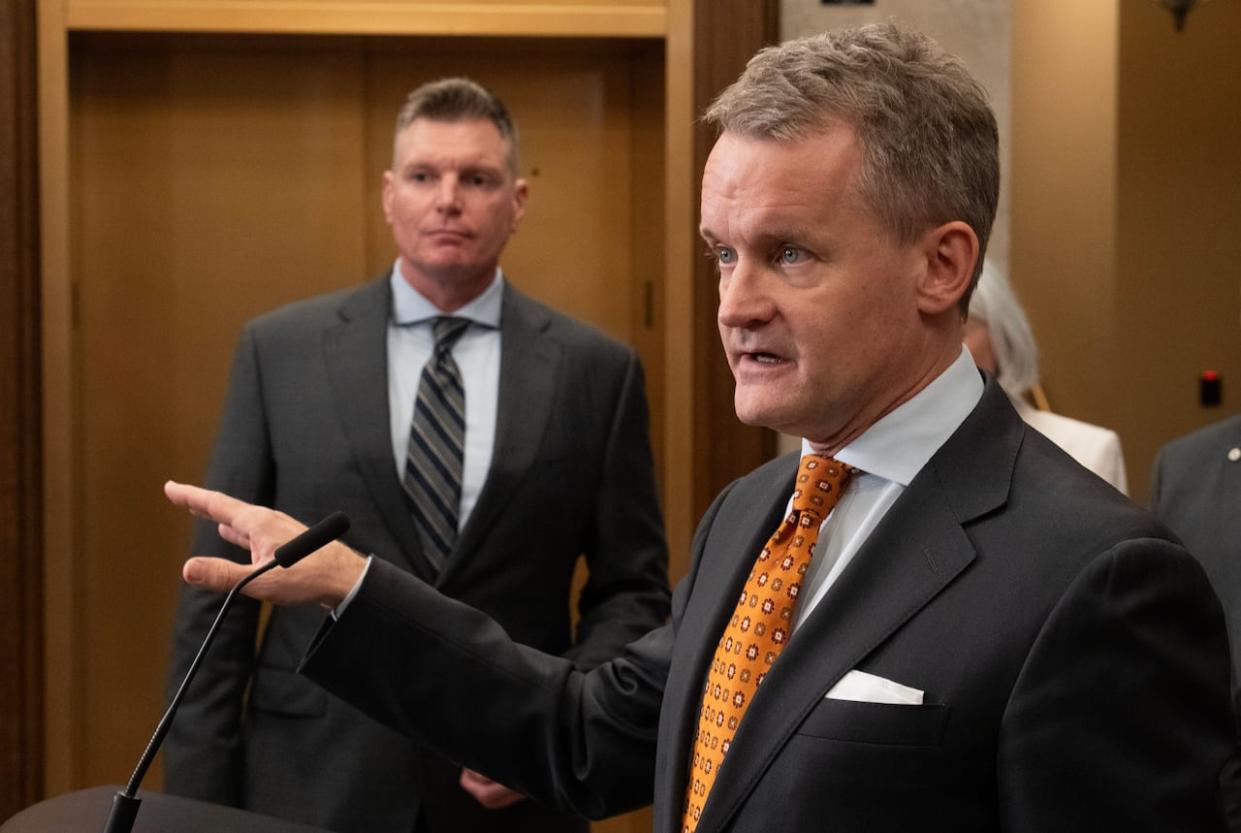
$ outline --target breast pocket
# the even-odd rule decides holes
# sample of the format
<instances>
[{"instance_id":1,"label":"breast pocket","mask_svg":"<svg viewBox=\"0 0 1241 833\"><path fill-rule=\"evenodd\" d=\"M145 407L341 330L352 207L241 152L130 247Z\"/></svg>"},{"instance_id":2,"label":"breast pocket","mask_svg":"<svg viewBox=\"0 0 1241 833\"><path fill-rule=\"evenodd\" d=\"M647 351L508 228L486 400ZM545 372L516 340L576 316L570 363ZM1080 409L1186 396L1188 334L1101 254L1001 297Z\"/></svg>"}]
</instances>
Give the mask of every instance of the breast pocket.
<instances>
[{"instance_id":1,"label":"breast pocket","mask_svg":"<svg viewBox=\"0 0 1241 833\"><path fill-rule=\"evenodd\" d=\"M941 704L915 705L885 704L825 699L806 717L796 734L823 739L894 746L923 747L938 747L941 743L951 708Z\"/></svg>"}]
</instances>

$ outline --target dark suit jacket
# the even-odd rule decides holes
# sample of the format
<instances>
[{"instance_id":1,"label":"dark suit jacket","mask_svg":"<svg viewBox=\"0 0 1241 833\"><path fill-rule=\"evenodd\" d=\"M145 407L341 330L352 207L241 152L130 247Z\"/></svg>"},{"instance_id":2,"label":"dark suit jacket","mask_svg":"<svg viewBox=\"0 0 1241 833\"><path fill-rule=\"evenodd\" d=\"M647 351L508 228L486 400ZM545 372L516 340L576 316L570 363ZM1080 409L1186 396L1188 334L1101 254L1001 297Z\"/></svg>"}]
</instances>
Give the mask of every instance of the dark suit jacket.
<instances>
[{"instance_id":1,"label":"dark suit jacket","mask_svg":"<svg viewBox=\"0 0 1241 833\"><path fill-rule=\"evenodd\" d=\"M997 384L989 380L981 403L917 476L779 657L748 710L700 821L700 833L968 831L1203 831L1220 829L1214 782L1230 746L1226 641L1222 614L1199 565L1151 518L1020 421ZM690 572L674 594L672 622L631 645L624 656L585 675L560 660L512 644L494 624L413 579L383 568L369 576L338 623L326 623L301 670L378 718L499 777L593 815L618 811L654 796L656 833L679 831L695 717L712 651L758 549L783 512L797 463L791 456L770 463L730 486L716 500L698 527ZM895 706L824 699L827 691L853 668L924 690L924 706ZM405 634L405 638L373 640L374 633ZM444 708L443 692L450 692L457 708Z\"/></svg>"},{"instance_id":2,"label":"dark suit jacket","mask_svg":"<svg viewBox=\"0 0 1241 833\"><path fill-rule=\"evenodd\" d=\"M502 364L494 455L485 485L443 573L432 580L395 467L389 425L386 332L390 315L390 288L386 278L366 286L294 304L250 322L240 340L207 485L310 523L340 508L353 520L346 542L403 572L432 581L441 592L488 612L512 638L589 668L611 658L630 640L667 620L666 545L655 493L643 377L635 352L505 286L501 320ZM415 824L432 831L580 830L585 823L530 801L499 812L485 810L457 786L458 770L293 673L323 614L317 607L274 610L255 655L259 605L248 600L233 611L186 700L165 747L166 789L179 793L344 831L411 831ZM218 596L186 588L177 613L170 681L179 681L221 601ZM582 593L576 637L571 633L568 598L575 561L585 553L591 575ZM225 554L248 562L248 555L222 543L210 525L199 526L193 543L194 554Z\"/></svg>"},{"instance_id":3,"label":"dark suit jacket","mask_svg":"<svg viewBox=\"0 0 1241 833\"><path fill-rule=\"evenodd\" d=\"M1152 477L1152 505L1156 513L1184 542L1189 551L1200 560L1224 606L1232 648L1234 710L1241 717L1241 583L1241 460L1233 461L1228 456L1231 449L1241 448L1241 414L1199 430L1169 443L1157 454ZM1241 759L1240 755L1226 771L1222 786L1231 830L1241 831Z\"/></svg>"},{"instance_id":4,"label":"dark suit jacket","mask_svg":"<svg viewBox=\"0 0 1241 833\"><path fill-rule=\"evenodd\" d=\"M1241 461L1228 460L1228 451L1241 447L1241 415L1237 415L1177 439L1163 447L1157 454L1152 475L1152 506L1158 516L1179 536L1191 553L1200 560L1224 605L1232 645L1241 645ZM1233 655L1234 678L1241 681L1241 650Z\"/></svg>"}]
</instances>

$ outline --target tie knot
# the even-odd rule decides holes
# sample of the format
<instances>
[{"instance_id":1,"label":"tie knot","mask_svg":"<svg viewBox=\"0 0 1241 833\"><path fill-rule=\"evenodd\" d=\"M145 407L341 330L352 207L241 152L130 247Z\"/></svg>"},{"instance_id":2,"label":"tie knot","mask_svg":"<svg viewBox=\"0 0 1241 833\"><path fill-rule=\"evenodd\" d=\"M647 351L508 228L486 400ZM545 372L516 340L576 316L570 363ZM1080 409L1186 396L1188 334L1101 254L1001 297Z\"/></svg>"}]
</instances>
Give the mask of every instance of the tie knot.
<instances>
[{"instance_id":1,"label":"tie knot","mask_svg":"<svg viewBox=\"0 0 1241 833\"><path fill-rule=\"evenodd\" d=\"M441 316L434 319L433 328L435 343L434 349L437 354L442 354L450 350L471 323L469 319L447 316Z\"/></svg>"},{"instance_id":2,"label":"tie knot","mask_svg":"<svg viewBox=\"0 0 1241 833\"><path fill-rule=\"evenodd\" d=\"M821 519L827 516L835 505L850 479L855 469L834 459L820 455L811 454L802 456L796 479L793 497L793 511L811 512Z\"/></svg>"}]
</instances>

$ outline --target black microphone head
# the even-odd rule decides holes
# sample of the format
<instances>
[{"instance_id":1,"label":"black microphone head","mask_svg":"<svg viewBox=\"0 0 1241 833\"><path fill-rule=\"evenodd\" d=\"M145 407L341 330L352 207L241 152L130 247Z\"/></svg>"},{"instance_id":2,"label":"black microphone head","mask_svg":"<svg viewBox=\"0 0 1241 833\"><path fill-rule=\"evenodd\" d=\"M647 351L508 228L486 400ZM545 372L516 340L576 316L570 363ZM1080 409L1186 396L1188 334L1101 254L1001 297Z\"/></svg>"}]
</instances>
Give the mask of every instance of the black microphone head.
<instances>
[{"instance_id":1,"label":"black microphone head","mask_svg":"<svg viewBox=\"0 0 1241 833\"><path fill-rule=\"evenodd\" d=\"M306 556L343 535L350 527L350 521L347 515L337 510L275 550L273 559L284 568L288 568Z\"/></svg>"}]
</instances>

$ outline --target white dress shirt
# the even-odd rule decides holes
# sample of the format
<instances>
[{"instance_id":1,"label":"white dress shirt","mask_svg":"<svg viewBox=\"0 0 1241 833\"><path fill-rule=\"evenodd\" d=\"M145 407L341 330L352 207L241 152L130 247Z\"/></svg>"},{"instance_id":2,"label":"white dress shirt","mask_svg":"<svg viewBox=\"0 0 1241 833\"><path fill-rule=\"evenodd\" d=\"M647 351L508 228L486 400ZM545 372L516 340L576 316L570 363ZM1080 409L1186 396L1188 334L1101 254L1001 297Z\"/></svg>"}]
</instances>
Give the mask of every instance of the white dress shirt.
<instances>
[{"instance_id":1,"label":"white dress shirt","mask_svg":"<svg viewBox=\"0 0 1241 833\"><path fill-rule=\"evenodd\" d=\"M882 418L836 454L834 458L862 470L856 475L820 528L820 538L806 575L795 616L794 632L815 608L908 485L979 402L985 385L970 353L964 347L955 362L915 396ZM814 453L808 441L802 440L802 454ZM786 511L791 510L791 496Z\"/></svg>"},{"instance_id":2,"label":"white dress shirt","mask_svg":"<svg viewBox=\"0 0 1241 833\"><path fill-rule=\"evenodd\" d=\"M479 296L450 314L474 322L452 347L452 355L460 370L465 392L465 439L461 497L458 512L458 530L463 528L477 500L490 467L495 441L501 356L500 324L504 282L501 270L497 268L494 280ZM399 478L403 480L414 406L422 371L434 348L433 321L444 313L412 287L401 275L399 258L390 275L393 299L392 315L387 334L390 425L394 458Z\"/></svg>"}]
</instances>

